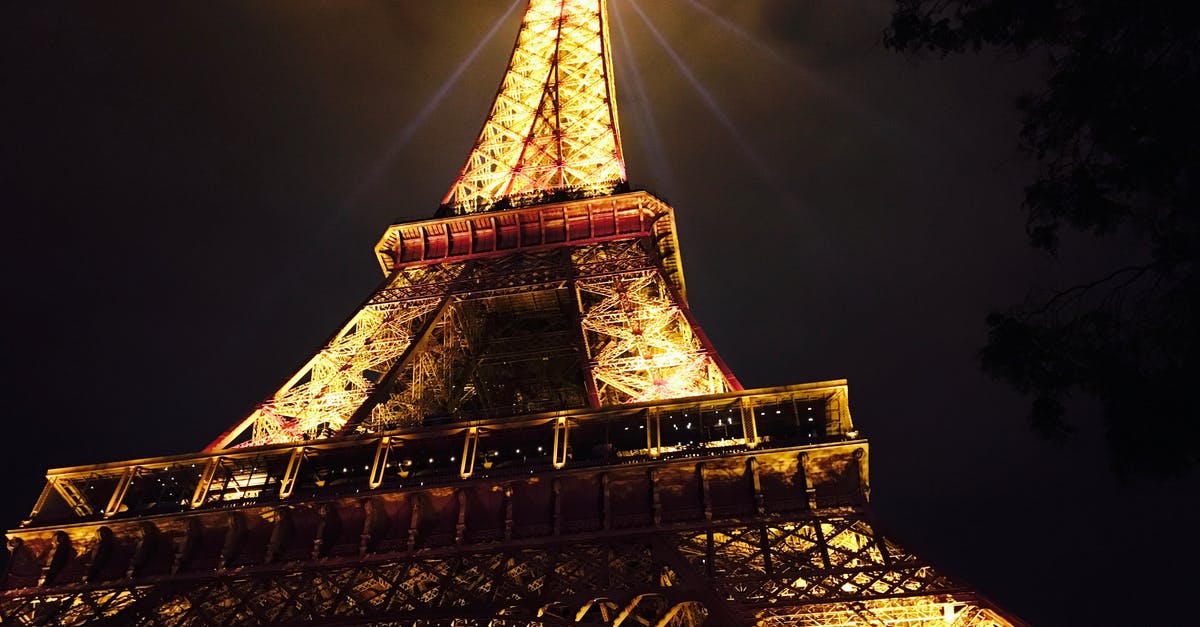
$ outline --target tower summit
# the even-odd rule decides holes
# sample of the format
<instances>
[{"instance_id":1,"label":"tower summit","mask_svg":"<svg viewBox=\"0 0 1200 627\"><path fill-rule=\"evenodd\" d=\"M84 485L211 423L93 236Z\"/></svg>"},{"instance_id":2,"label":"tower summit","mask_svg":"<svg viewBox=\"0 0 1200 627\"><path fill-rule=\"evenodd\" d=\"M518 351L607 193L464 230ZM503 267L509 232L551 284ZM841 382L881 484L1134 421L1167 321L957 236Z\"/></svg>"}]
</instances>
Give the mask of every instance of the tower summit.
<instances>
[{"instance_id":1,"label":"tower summit","mask_svg":"<svg viewBox=\"0 0 1200 627\"><path fill-rule=\"evenodd\" d=\"M610 194L627 182L621 147L605 3L591 0L532 0L527 9L510 63L488 118L462 170L442 204L454 214L475 213L504 205L530 204L559 193L593 197Z\"/></svg>"},{"instance_id":2,"label":"tower summit","mask_svg":"<svg viewBox=\"0 0 1200 627\"><path fill-rule=\"evenodd\" d=\"M577 623L612 625L1019 625L971 590L881 535L869 507L868 445L852 423L844 380L746 391L724 364L688 306L672 208L649 193L626 189L604 0L531 0L496 100L465 165L432 220L390 225L375 249L385 280L318 351L273 394L199 453L51 470L28 520L7 534L13 559L0 587L0 623L26 625L545 625Z\"/></svg>"}]
</instances>

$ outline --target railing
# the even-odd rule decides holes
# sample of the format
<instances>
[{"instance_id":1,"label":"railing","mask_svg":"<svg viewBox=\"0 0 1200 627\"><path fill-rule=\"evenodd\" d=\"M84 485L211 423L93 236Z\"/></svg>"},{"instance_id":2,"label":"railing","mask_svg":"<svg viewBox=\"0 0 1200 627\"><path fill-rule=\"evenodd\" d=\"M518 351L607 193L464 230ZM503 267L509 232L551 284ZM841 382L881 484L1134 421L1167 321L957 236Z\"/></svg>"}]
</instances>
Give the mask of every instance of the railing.
<instances>
[{"instance_id":1,"label":"railing","mask_svg":"<svg viewBox=\"0 0 1200 627\"><path fill-rule=\"evenodd\" d=\"M49 471L45 488L25 526L267 504L297 498L325 498L387 490L455 484L468 479L500 479L567 469L646 463L687 458L711 458L753 450L842 441L856 437L847 407L845 382L837 381L599 409L557 412L412 429L381 434L317 440L299 446L287 445L158 458Z\"/></svg>"}]
</instances>

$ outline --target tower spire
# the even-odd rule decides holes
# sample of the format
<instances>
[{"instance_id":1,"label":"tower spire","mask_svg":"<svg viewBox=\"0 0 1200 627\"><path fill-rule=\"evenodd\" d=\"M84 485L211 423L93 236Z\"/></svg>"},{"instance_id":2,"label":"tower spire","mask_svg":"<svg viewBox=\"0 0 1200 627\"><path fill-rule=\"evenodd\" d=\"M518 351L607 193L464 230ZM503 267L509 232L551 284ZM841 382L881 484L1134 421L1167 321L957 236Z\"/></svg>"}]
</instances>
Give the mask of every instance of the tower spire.
<instances>
[{"instance_id":1,"label":"tower spire","mask_svg":"<svg viewBox=\"0 0 1200 627\"><path fill-rule=\"evenodd\" d=\"M586 197L611 193L626 181L616 105L605 0L530 0L510 61L490 113L461 172L443 200L444 212L454 214L478 213L500 206L520 206L562 193Z\"/></svg>"}]
</instances>

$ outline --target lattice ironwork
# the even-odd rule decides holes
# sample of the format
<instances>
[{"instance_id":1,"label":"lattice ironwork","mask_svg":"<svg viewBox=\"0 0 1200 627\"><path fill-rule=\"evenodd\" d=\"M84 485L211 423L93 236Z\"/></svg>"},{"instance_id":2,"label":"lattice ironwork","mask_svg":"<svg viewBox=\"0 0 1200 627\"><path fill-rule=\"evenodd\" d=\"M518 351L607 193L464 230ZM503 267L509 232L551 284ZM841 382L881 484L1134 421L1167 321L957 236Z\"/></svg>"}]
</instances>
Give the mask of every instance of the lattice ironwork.
<instances>
[{"instance_id":1,"label":"lattice ironwork","mask_svg":"<svg viewBox=\"0 0 1200 627\"><path fill-rule=\"evenodd\" d=\"M594 196L610 193L625 181L625 167L620 142L605 5L601 0L531 0L506 74L489 115L462 172L442 202L456 213L482 212L504 198L510 204L528 204L553 192L572 191Z\"/></svg>"},{"instance_id":2,"label":"lattice ironwork","mask_svg":"<svg viewBox=\"0 0 1200 627\"><path fill-rule=\"evenodd\" d=\"M1012 624L992 610L981 606L969 599L961 599L950 596L931 596L924 597L889 599L885 601L872 600L843 603L772 609L759 612L757 624L766 627L776 626L825 627L1007 627Z\"/></svg>"},{"instance_id":3,"label":"lattice ironwork","mask_svg":"<svg viewBox=\"0 0 1200 627\"><path fill-rule=\"evenodd\" d=\"M399 357L412 345L416 332L439 305L439 299L428 299L423 301L369 305L359 310L348 324L278 392L256 410L253 437L246 444L253 445L309 439L337 431L369 395L378 379L386 375Z\"/></svg>"},{"instance_id":4,"label":"lattice ironwork","mask_svg":"<svg viewBox=\"0 0 1200 627\"><path fill-rule=\"evenodd\" d=\"M456 385L457 373L463 369L463 362L469 356L481 330L471 319L462 302L454 302L443 310L431 326L422 343L404 366L394 382L395 391L388 395L387 400L370 408L370 416L364 425L367 431L376 431L421 425L424 416L452 413L471 390L463 390L463 385Z\"/></svg>"},{"instance_id":5,"label":"lattice ironwork","mask_svg":"<svg viewBox=\"0 0 1200 627\"><path fill-rule=\"evenodd\" d=\"M128 625L269 625L335 621L339 624L377 624L399 620L409 624L566 624L699 626L714 615L737 624L831 626L950 625L962 627L1006 627L1014 625L963 587L882 537L865 516L852 514L794 519L790 522L764 520L639 534L602 541L556 542L543 546L507 547L424 556L407 552L272 568L250 568L147 585L134 580L57 592L0 596L0 623L19 625L91 625L107 621Z\"/></svg>"},{"instance_id":6,"label":"lattice ironwork","mask_svg":"<svg viewBox=\"0 0 1200 627\"><path fill-rule=\"evenodd\" d=\"M714 394L740 389L691 318L676 285L665 274L659 252L642 237L538 248L530 252L497 253L467 261L410 265L398 268L331 341L266 402L210 448L227 448L243 429L253 429L240 446L309 441L340 433L363 433L416 426L467 414L477 417L553 410L590 405L594 407Z\"/></svg>"},{"instance_id":7,"label":"lattice ironwork","mask_svg":"<svg viewBox=\"0 0 1200 627\"><path fill-rule=\"evenodd\" d=\"M469 408L487 413L553 409L576 406L575 381L582 377L588 404L595 406L712 393L739 388L685 314L670 208L644 194L629 194L600 206L581 202L545 206L544 211L499 211L488 221L437 220L389 232L380 260L390 278L327 345L255 411L209 446L209 450L310 440L353 430L359 432L412 426ZM530 0L506 75L477 143L444 203L456 215L530 205L567 193L572 199L611 195L625 180L613 85L605 3L601 0ZM471 300L558 289L576 278L574 322L585 326L575 343L556 342L541 359L554 361L541 371L523 373L556 381L535 391L488 376L482 348L492 342ZM626 254L607 254L610 242ZM592 251L590 255L573 255L572 249ZM640 276L611 276L641 270Z\"/></svg>"},{"instance_id":8,"label":"lattice ironwork","mask_svg":"<svg viewBox=\"0 0 1200 627\"><path fill-rule=\"evenodd\" d=\"M656 258L637 239L553 250L536 254L517 254L476 262L444 288L454 293L454 301L440 313L400 371L385 399L375 406L362 426L368 431L418 425L431 416L452 416L463 410L475 416L561 409L588 404L580 385L594 391L595 407L721 393L734 389L714 354L685 315L685 306L664 277ZM398 288L390 287L383 291L395 295Z\"/></svg>"},{"instance_id":9,"label":"lattice ironwork","mask_svg":"<svg viewBox=\"0 0 1200 627\"><path fill-rule=\"evenodd\" d=\"M509 68L478 141L435 220L391 226L375 251L388 278L330 341L272 396L201 454L52 471L28 521L8 536L12 559L0 590L0 625L488 625L492 627L577 624L682 627L743 625L1010 627L1021 624L880 534L869 513L866 445L850 420L844 381L744 392L700 329L687 306L671 207L645 192L612 193L626 182L613 88L604 0L530 0Z\"/></svg>"},{"instance_id":10,"label":"lattice ironwork","mask_svg":"<svg viewBox=\"0 0 1200 627\"><path fill-rule=\"evenodd\" d=\"M581 323L588 339L589 357L602 404L632 403L719 393L730 390L731 386L711 352L700 339L657 269L653 269L582 280L576 283L583 311Z\"/></svg>"},{"instance_id":11,"label":"lattice ironwork","mask_svg":"<svg viewBox=\"0 0 1200 627\"><path fill-rule=\"evenodd\" d=\"M808 522L750 528L736 527L679 537L679 548L694 568L707 570L724 594L757 605L803 604L920 595L961 590L960 586L934 570L931 566L879 537L868 521L857 517L825 518Z\"/></svg>"},{"instance_id":12,"label":"lattice ironwork","mask_svg":"<svg viewBox=\"0 0 1200 627\"><path fill-rule=\"evenodd\" d=\"M258 574L231 573L203 579L151 586L131 584L52 595L0 598L0 624L31 625L89 625L109 620L124 625L249 625L338 620L338 624L374 624L378 620L481 620L483 625L500 616L542 618L551 625L586 618L588 623L611 624L623 614L629 624L697 625L696 618L705 615L702 607L670 601L664 590L660 567L648 543L578 543L554 548L470 553L435 559L400 559L386 562L297 569Z\"/></svg>"}]
</instances>

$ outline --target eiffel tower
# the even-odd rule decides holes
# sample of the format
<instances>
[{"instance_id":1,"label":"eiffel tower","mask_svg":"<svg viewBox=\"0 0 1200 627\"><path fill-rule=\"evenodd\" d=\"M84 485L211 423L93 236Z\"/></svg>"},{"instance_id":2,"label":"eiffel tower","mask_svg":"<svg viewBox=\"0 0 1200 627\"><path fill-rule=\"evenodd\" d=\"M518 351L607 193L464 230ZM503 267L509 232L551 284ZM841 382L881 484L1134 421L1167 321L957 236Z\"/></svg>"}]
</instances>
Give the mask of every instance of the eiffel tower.
<instances>
[{"instance_id":1,"label":"eiffel tower","mask_svg":"<svg viewBox=\"0 0 1200 627\"><path fill-rule=\"evenodd\" d=\"M1024 624L883 534L869 507L868 445L852 423L845 380L745 390L710 344L689 308L671 206L649 193L628 188L621 145L604 0L530 0L507 72L473 150L433 219L390 225L375 249L385 279L328 342L270 397L199 453L51 470L28 519L7 534L12 560L0 586L0 625L707 625L1011 626Z\"/></svg>"}]
</instances>

